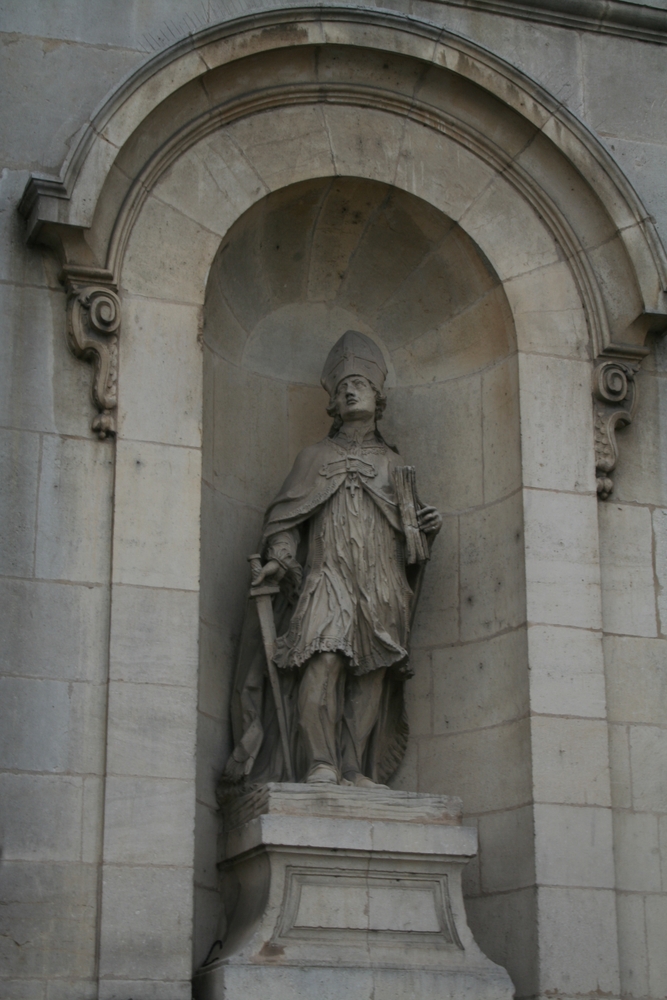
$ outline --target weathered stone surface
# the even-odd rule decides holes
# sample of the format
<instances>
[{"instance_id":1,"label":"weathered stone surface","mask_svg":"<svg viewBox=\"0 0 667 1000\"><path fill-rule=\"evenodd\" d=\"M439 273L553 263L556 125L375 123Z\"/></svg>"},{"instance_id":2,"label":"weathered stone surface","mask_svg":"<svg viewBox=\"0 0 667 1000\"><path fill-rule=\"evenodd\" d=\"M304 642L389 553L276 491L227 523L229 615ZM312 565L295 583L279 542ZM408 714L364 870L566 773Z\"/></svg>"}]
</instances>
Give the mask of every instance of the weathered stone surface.
<instances>
[{"instance_id":1,"label":"weathered stone surface","mask_svg":"<svg viewBox=\"0 0 667 1000\"><path fill-rule=\"evenodd\" d=\"M326 789L305 785L269 784L228 804L226 823L227 833L223 880L239 885L242 906L228 908L228 934L215 961L194 978L195 995L202 998L242 995L241 990L260 989L263 982L281 997L306 992L325 975L336 995L351 988L364 997L374 986L384 996L401 996L407 988L419 988L421 997L452 995L461 988L499 997L512 989L508 976L480 953L467 927L460 892L461 865L476 851L475 831L460 826L459 800L387 790L334 787ZM281 976L265 959L267 934L280 959Z\"/></svg>"}]
</instances>

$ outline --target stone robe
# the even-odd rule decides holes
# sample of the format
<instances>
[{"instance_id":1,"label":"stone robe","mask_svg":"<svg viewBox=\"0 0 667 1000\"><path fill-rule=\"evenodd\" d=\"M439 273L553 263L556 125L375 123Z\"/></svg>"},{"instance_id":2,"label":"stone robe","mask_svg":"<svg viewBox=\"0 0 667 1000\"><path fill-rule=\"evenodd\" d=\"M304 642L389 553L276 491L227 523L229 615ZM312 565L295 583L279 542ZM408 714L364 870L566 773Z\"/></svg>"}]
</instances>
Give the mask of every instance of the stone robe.
<instances>
[{"instance_id":1,"label":"stone robe","mask_svg":"<svg viewBox=\"0 0 667 1000\"><path fill-rule=\"evenodd\" d=\"M413 592L408 577L415 578L415 567L406 568L403 530L393 484L393 470L401 464L398 455L376 435L369 435L360 446L339 435L303 449L265 517L261 548L264 560L276 559L285 570L281 596L273 603L278 637L274 661L279 669L297 781L305 778L305 763L300 752L295 713L300 668L318 651L338 651L346 657L348 671L359 674L382 668L387 668L379 717L367 748L364 772L374 780L384 782L394 772L404 755L408 733L402 685L409 674L408 645ZM232 757L252 781L285 780L275 709L269 688L256 617L251 601L246 614L233 696L232 715L235 745Z\"/></svg>"}]
</instances>

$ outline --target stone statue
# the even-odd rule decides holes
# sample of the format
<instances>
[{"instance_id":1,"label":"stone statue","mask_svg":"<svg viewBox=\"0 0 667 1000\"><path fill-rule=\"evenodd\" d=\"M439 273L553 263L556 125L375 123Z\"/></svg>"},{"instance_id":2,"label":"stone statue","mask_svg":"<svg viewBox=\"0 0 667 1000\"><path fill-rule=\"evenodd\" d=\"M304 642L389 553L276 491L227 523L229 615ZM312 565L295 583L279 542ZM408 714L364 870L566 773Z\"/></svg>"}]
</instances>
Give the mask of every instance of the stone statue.
<instances>
[{"instance_id":1,"label":"stone statue","mask_svg":"<svg viewBox=\"0 0 667 1000\"><path fill-rule=\"evenodd\" d=\"M397 768L406 749L408 730L403 694L404 681L411 676L408 648L409 633L429 546L443 521L434 507L421 505L409 488L411 469L402 466L397 452L386 444L376 426L387 401L383 389L387 371L381 351L369 337L350 330L333 346L323 370L322 383L330 397L328 411L334 422L326 439L303 450L266 514L261 544L262 567L257 556L251 593L266 602L268 592L277 592L267 616L249 602L242 637L232 702L232 716L235 744L221 781L220 793L226 795L237 782L296 781L369 786L385 782Z\"/></svg>"}]
</instances>

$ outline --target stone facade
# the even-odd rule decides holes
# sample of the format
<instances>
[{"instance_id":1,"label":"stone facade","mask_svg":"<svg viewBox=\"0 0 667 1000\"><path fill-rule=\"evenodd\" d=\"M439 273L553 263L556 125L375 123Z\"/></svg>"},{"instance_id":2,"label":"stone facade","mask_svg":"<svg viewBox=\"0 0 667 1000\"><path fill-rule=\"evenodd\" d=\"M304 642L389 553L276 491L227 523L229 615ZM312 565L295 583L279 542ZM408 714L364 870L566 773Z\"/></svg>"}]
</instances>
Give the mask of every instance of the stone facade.
<instances>
[{"instance_id":1,"label":"stone facade","mask_svg":"<svg viewBox=\"0 0 667 1000\"><path fill-rule=\"evenodd\" d=\"M0 998L11 1000L189 1000L193 972L208 955L220 914L215 783L229 751L228 690L246 591L234 586L255 546L263 509L298 449L327 433L318 378L323 351L349 326L374 335L388 357L391 401L383 431L421 471L424 493L445 515L413 637L415 677L408 687L411 741L395 788L463 798L464 823L478 828L480 849L463 876L468 922L484 952L509 970L519 996L664 997L667 992L667 349L665 345L667 110L663 100L667 10L611 0L551 0L538 6L511 0L401 0L383 5L329 3L314 9L255 0L105 3L3 3L5 87L0 290L4 296L0 395L2 629ZM262 384L262 408L250 407L252 389Z\"/></svg>"}]
</instances>

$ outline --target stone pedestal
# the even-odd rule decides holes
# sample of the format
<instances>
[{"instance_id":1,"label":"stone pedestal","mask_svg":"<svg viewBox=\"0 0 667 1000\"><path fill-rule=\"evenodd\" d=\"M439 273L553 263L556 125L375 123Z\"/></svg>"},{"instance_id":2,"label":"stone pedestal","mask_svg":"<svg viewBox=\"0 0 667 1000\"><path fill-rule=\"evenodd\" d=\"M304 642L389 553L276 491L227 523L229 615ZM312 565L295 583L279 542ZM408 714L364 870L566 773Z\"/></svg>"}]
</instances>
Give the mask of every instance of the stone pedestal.
<instances>
[{"instance_id":1,"label":"stone pedestal","mask_svg":"<svg viewBox=\"0 0 667 1000\"><path fill-rule=\"evenodd\" d=\"M195 975L195 1000L337 1000L392 1000L460 998L510 999L514 991L508 974L482 954L467 925L461 890L462 868L477 851L476 830L461 826L460 799L387 790L271 783L235 801L226 814L226 859L221 865L227 911L227 930L219 957Z\"/></svg>"}]
</instances>

